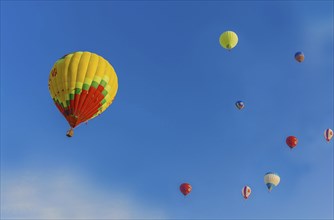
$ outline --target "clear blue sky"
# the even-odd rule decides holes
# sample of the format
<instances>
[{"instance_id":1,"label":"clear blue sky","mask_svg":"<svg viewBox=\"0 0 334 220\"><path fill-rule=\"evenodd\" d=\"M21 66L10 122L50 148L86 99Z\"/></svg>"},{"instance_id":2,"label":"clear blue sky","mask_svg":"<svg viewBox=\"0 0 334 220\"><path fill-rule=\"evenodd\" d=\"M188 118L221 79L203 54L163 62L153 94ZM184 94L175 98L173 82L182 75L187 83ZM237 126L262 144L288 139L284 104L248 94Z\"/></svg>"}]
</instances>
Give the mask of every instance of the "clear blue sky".
<instances>
[{"instance_id":1,"label":"clear blue sky","mask_svg":"<svg viewBox=\"0 0 334 220\"><path fill-rule=\"evenodd\" d=\"M323 136L324 129L333 127L333 1L94 1L1 1L1 218L45 219L96 218L110 219L115 218L207 219L211 218L226 219L293 218L333 219L333 142L327 143ZM76 129L74 137L70 139L65 136L68 124L55 107L48 90L48 74L57 59L72 51L91 51L103 56L114 66L119 79L119 89L114 103L101 115ZM234 30L239 36L239 44L229 53L219 45L219 35L226 30ZM269 171L278 172L282 182L269 194L263 180L264 174ZM284 143L288 135L298 136L299 145L291 151ZM189 182L194 190L185 198L179 191L179 184ZM247 201L241 197L241 188L249 184L253 193ZM302 50L306 57L304 63L296 63L293 55ZM233 104L238 100L245 101L245 108L239 112Z\"/></svg>"}]
</instances>

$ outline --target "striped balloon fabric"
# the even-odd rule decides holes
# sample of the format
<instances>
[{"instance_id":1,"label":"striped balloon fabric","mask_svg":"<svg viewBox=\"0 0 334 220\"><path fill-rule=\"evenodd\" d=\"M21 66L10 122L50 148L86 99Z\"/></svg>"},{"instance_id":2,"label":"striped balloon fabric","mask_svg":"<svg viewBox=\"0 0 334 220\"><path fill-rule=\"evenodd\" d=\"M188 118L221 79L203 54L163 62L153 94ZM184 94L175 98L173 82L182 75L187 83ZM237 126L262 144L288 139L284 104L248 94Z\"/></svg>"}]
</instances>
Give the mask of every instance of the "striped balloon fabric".
<instances>
[{"instance_id":1,"label":"striped balloon fabric","mask_svg":"<svg viewBox=\"0 0 334 220\"><path fill-rule=\"evenodd\" d=\"M246 199L248 199L249 195L250 197L251 192L251 188L248 186L244 186L242 189L242 196Z\"/></svg>"},{"instance_id":2,"label":"striped balloon fabric","mask_svg":"<svg viewBox=\"0 0 334 220\"><path fill-rule=\"evenodd\" d=\"M333 136L333 130L332 130L329 128L325 130L324 135L325 138L328 143L332 138Z\"/></svg>"}]
</instances>

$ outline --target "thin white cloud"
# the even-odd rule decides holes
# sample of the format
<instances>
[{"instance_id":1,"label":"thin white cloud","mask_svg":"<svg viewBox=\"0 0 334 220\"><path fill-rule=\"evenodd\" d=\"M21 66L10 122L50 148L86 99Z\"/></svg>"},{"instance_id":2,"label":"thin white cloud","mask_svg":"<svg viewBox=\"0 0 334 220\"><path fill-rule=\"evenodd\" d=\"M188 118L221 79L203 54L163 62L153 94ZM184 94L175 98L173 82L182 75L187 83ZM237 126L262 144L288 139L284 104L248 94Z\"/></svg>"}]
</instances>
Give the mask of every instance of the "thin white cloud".
<instances>
[{"instance_id":1,"label":"thin white cloud","mask_svg":"<svg viewBox=\"0 0 334 220\"><path fill-rule=\"evenodd\" d=\"M90 182L74 173L71 173L67 172L31 172L17 173L6 176L2 175L1 182L1 219L102 219L160 219L166 217L161 209L146 205L143 201L138 198L134 198L127 194L116 189L104 191Z\"/></svg>"}]
</instances>

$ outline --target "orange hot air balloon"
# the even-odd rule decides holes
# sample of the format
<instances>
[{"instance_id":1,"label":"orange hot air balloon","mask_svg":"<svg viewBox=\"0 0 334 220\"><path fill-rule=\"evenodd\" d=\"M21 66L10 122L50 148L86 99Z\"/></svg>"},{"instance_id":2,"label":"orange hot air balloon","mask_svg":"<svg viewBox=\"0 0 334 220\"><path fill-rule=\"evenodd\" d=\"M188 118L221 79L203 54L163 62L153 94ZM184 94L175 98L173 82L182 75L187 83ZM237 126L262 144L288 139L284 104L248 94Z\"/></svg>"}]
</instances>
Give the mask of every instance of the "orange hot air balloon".
<instances>
[{"instance_id":1,"label":"orange hot air balloon","mask_svg":"<svg viewBox=\"0 0 334 220\"><path fill-rule=\"evenodd\" d=\"M295 136L288 136L286 140L286 143L291 149L297 146L298 140Z\"/></svg>"},{"instance_id":2,"label":"orange hot air balloon","mask_svg":"<svg viewBox=\"0 0 334 220\"><path fill-rule=\"evenodd\" d=\"M180 185L180 190L183 195L186 196L191 192L192 188L192 186L188 183L184 183Z\"/></svg>"}]
</instances>

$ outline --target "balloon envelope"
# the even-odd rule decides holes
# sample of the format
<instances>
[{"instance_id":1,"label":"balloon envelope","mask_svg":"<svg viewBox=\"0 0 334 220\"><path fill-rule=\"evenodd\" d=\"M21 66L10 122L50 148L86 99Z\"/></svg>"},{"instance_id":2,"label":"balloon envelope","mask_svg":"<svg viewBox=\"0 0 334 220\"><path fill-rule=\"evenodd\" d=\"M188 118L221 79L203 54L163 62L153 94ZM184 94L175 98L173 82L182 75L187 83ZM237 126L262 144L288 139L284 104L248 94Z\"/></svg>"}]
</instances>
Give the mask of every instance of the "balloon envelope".
<instances>
[{"instance_id":1,"label":"balloon envelope","mask_svg":"<svg viewBox=\"0 0 334 220\"><path fill-rule=\"evenodd\" d=\"M332 138L333 136L333 130L332 130L329 128L325 130L324 135L325 138L328 143Z\"/></svg>"},{"instance_id":2,"label":"balloon envelope","mask_svg":"<svg viewBox=\"0 0 334 220\"><path fill-rule=\"evenodd\" d=\"M238 109L240 110L244 108L244 102L242 101L237 101L235 104Z\"/></svg>"},{"instance_id":3,"label":"balloon envelope","mask_svg":"<svg viewBox=\"0 0 334 220\"><path fill-rule=\"evenodd\" d=\"M184 183L180 185L180 189L181 193L185 196L189 194L191 192L192 188L190 184L188 183Z\"/></svg>"},{"instance_id":4,"label":"balloon envelope","mask_svg":"<svg viewBox=\"0 0 334 220\"><path fill-rule=\"evenodd\" d=\"M57 60L50 72L48 85L51 96L56 106L68 122L71 128L71 130L83 122L85 122L99 115L109 107L115 98L118 88L118 81L117 76L111 64L101 56L90 52L80 52L70 53ZM67 135L69 136L73 135L73 132Z\"/></svg>"},{"instance_id":5,"label":"balloon envelope","mask_svg":"<svg viewBox=\"0 0 334 220\"><path fill-rule=\"evenodd\" d=\"M294 136L288 136L286 140L286 143L291 149L297 146L298 143L298 139Z\"/></svg>"},{"instance_id":6,"label":"balloon envelope","mask_svg":"<svg viewBox=\"0 0 334 220\"><path fill-rule=\"evenodd\" d=\"M271 191L273 187L277 186L280 182L280 176L279 178L278 174L271 172L267 172L269 173L266 173L264 177L264 181L269 191Z\"/></svg>"},{"instance_id":7,"label":"balloon envelope","mask_svg":"<svg viewBox=\"0 0 334 220\"><path fill-rule=\"evenodd\" d=\"M238 41L238 37L236 33L232 31L226 31L220 35L219 42L220 40L220 45L224 48L230 50L234 48L237 45Z\"/></svg>"},{"instance_id":8,"label":"balloon envelope","mask_svg":"<svg viewBox=\"0 0 334 220\"><path fill-rule=\"evenodd\" d=\"M248 186L244 186L242 189L242 196L246 199L248 199L249 195L250 197L251 192L251 188Z\"/></svg>"},{"instance_id":9,"label":"balloon envelope","mask_svg":"<svg viewBox=\"0 0 334 220\"><path fill-rule=\"evenodd\" d=\"M296 54L295 52L295 57L296 61L301 62L303 62L305 57L304 58L304 54L301 52L297 52Z\"/></svg>"}]
</instances>

